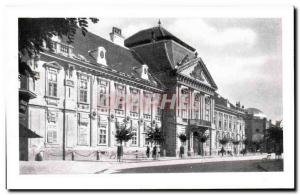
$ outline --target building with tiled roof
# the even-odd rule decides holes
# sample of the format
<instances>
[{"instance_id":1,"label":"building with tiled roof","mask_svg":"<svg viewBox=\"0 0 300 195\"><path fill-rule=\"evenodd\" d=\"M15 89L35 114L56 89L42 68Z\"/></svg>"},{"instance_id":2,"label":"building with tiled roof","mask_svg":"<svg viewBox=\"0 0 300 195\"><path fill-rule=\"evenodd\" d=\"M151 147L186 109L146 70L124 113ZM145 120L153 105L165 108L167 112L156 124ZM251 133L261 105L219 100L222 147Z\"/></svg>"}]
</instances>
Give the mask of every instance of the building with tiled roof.
<instances>
[{"instance_id":1,"label":"building with tiled roof","mask_svg":"<svg viewBox=\"0 0 300 195\"><path fill-rule=\"evenodd\" d=\"M38 155L46 159L82 160L87 159L113 158L116 154L118 143L115 138L116 130L116 124L126 123L133 133L132 139L125 143L124 149L125 155L135 154L144 155L147 146L153 147L146 139L146 132L151 128L157 127L161 129L165 140L159 147L160 155L173 156L179 156L179 147L184 146L184 155L216 155L219 149L218 144L219 135L232 130L221 129L216 122L220 113L230 116L234 116L238 126L243 109L238 106L234 106L224 99L216 95L217 86L208 69L194 48L170 33L160 25L140 31L125 40L120 29L113 27L109 41L92 33L87 33L84 37L79 31L74 38L74 42L70 44L63 38L52 38L52 49L44 48L39 57L28 62L36 77L22 80L21 84L34 94L35 98L29 101L27 115L27 126L39 136L30 139L20 148L20 158L34 160ZM200 133L210 136L205 144L201 144L196 136ZM180 142L179 134L185 134L188 138L185 144ZM237 137L239 131L232 127L233 137Z\"/></svg>"}]
</instances>

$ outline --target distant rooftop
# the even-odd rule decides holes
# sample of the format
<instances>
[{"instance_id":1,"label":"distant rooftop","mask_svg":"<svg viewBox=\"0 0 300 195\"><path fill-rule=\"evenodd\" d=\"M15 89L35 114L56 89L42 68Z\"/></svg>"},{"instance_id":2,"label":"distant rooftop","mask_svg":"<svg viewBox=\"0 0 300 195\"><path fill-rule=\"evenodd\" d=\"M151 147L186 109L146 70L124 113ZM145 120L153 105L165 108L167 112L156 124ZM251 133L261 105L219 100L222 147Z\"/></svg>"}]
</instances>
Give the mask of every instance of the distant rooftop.
<instances>
[{"instance_id":1,"label":"distant rooftop","mask_svg":"<svg viewBox=\"0 0 300 195\"><path fill-rule=\"evenodd\" d=\"M262 119L263 118L267 118L267 116L260 110L256 108L247 108L246 111L247 113L253 115L254 116Z\"/></svg>"}]
</instances>

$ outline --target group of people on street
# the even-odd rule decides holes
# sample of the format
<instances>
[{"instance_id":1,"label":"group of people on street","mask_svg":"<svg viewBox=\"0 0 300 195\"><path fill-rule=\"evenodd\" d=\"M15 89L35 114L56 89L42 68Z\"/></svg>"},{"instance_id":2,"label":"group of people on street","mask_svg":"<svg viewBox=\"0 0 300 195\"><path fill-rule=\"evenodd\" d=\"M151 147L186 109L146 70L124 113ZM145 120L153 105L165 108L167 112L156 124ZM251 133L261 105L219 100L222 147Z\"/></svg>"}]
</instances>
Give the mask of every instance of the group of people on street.
<instances>
[{"instance_id":1,"label":"group of people on street","mask_svg":"<svg viewBox=\"0 0 300 195\"><path fill-rule=\"evenodd\" d=\"M153 159L157 159L158 155L160 152L160 150L159 152L156 145L155 145L152 150L152 155ZM147 146L146 153L147 158L151 157L150 156L150 148L151 147Z\"/></svg>"}]
</instances>

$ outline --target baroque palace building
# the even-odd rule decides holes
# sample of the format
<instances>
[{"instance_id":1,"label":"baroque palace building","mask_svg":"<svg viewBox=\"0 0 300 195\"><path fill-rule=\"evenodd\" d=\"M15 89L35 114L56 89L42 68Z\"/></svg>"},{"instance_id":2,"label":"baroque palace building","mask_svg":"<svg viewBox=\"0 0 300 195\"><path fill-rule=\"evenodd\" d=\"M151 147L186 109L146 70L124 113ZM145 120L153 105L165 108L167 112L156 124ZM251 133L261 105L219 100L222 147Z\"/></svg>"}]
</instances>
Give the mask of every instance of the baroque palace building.
<instances>
[{"instance_id":1,"label":"baroque palace building","mask_svg":"<svg viewBox=\"0 0 300 195\"><path fill-rule=\"evenodd\" d=\"M75 154L76 159L95 159L99 153L104 157L108 157L115 153L117 144L115 139L116 123L126 123L134 133L133 138L125 144L124 152L145 152L145 148L148 144L145 139L145 134L149 127L159 127L164 134L165 142L160 147L161 155L172 156L177 156L181 145L178 135L182 132L188 136L185 153L190 155L199 154L200 143L193 136L195 131L205 130L209 137L204 146L205 155L216 155L220 148L218 140L221 136L228 136L242 140L245 135L244 109L238 105L234 106L216 94L217 86L204 63L197 53L195 49L170 33L159 24L158 26L140 31L125 40L120 29L114 27L110 35L111 40L107 40L91 33L86 33L86 37L77 32L73 43L68 45L65 39L53 38L52 50L46 48L39 57L28 61L31 68L36 74L35 78L20 77L20 89L25 88L32 93L34 98L29 100L25 123L28 129L34 131L37 136L26 141L20 139L20 160L33 160L42 152L44 159L73 159Z\"/></svg>"}]
</instances>

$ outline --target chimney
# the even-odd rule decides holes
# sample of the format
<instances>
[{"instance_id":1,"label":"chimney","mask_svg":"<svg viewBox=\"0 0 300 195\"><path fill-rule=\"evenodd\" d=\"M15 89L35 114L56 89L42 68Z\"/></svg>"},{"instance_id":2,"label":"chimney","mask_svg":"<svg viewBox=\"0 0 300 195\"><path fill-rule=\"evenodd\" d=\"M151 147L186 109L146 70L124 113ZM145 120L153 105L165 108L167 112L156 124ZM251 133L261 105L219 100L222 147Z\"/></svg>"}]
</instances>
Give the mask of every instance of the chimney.
<instances>
[{"instance_id":1,"label":"chimney","mask_svg":"<svg viewBox=\"0 0 300 195\"><path fill-rule=\"evenodd\" d=\"M120 46L124 47L124 36L123 38L121 29L117 28L118 27L114 27L113 26L112 31L110 34L110 38L112 42Z\"/></svg>"},{"instance_id":2,"label":"chimney","mask_svg":"<svg viewBox=\"0 0 300 195\"><path fill-rule=\"evenodd\" d=\"M230 109L230 103L228 99L226 99L228 109L229 107Z\"/></svg>"}]
</instances>

